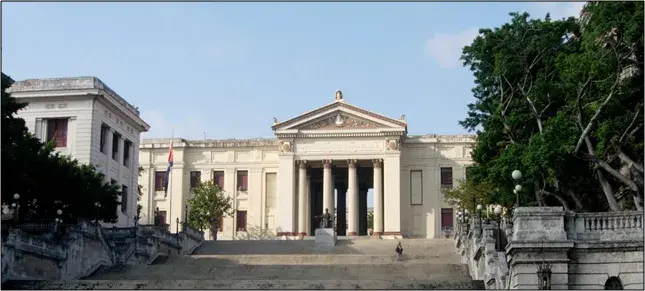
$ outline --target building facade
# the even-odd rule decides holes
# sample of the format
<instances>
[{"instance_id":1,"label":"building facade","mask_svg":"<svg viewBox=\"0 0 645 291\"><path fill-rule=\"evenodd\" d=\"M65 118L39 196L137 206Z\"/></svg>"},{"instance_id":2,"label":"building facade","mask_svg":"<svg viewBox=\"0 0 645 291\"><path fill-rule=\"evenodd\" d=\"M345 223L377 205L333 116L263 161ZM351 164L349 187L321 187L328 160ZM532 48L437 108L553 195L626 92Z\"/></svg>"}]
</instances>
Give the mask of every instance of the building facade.
<instances>
[{"instance_id":1,"label":"building facade","mask_svg":"<svg viewBox=\"0 0 645 291\"><path fill-rule=\"evenodd\" d=\"M77 78L33 79L16 82L8 91L20 101L30 103L26 108L18 112L18 116L24 119L30 132L45 142L55 142L57 152L71 156L81 163L95 165L98 171L106 175L106 182L120 185L124 193L118 213L118 221L115 226L124 227L133 226L136 213L138 190L139 145L141 133L149 130L149 125L140 118L138 109L126 101L96 77L79 77Z\"/></svg>"},{"instance_id":2,"label":"building facade","mask_svg":"<svg viewBox=\"0 0 645 291\"><path fill-rule=\"evenodd\" d=\"M308 236L313 234L317 223L315 219L327 209L333 214L336 208L348 210L338 212L336 231L338 235L367 235L367 191L373 189L374 235L386 238L414 237L435 238L442 236L441 230L452 227L454 219L453 209L442 200L440 187L452 187L456 180L465 176L465 168L471 163L470 150L475 137L471 135L438 135L408 136L404 116L397 119L384 116L347 103L338 91L334 102L285 121L274 120L275 139L220 140L150 139L141 142L139 161L144 170L141 180L144 193L141 203L148 222L152 222L156 208L170 226L171 231L176 231L178 221L185 221L186 203L191 195L190 189L202 180L211 179L233 198L235 212L232 217L224 217L218 235L218 239L233 239L244 232L269 230L280 236ZM164 188L170 143L174 148L174 164L170 176L168 195L164 194Z\"/></svg>"}]
</instances>

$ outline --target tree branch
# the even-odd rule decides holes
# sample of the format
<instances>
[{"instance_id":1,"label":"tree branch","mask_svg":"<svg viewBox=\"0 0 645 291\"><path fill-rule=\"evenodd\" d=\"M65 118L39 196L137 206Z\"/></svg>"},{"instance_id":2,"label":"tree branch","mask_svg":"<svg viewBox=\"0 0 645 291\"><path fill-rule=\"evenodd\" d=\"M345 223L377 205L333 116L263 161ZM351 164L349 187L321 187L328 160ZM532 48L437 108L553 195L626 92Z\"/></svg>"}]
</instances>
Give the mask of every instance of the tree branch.
<instances>
[{"instance_id":1,"label":"tree branch","mask_svg":"<svg viewBox=\"0 0 645 291\"><path fill-rule=\"evenodd\" d=\"M630 158L624 153L620 147L619 147L618 151L618 155L619 159L629 167L631 168L632 167L636 170L642 175L644 172L643 166L637 163Z\"/></svg>"},{"instance_id":2,"label":"tree branch","mask_svg":"<svg viewBox=\"0 0 645 291\"><path fill-rule=\"evenodd\" d=\"M621 174L621 173L614 169L608 164L594 155L583 153L583 156L587 159L593 162L599 166L604 170L613 176L634 191L637 192L639 191L638 187L635 182Z\"/></svg>"},{"instance_id":3,"label":"tree branch","mask_svg":"<svg viewBox=\"0 0 645 291\"><path fill-rule=\"evenodd\" d=\"M593 116L589 121L587 125L584 129L577 143L573 153L577 153L582 145L582 143L589 133L594 123L600 114L604 106L610 101L613 96L615 92L615 89L619 81L619 76L614 82L614 83L611 88L611 90L609 94L605 100L599 107L595 112ZM579 116L581 117L581 112ZM582 122L582 120L579 121Z\"/></svg>"},{"instance_id":4,"label":"tree branch","mask_svg":"<svg viewBox=\"0 0 645 291\"><path fill-rule=\"evenodd\" d=\"M630 129L634 124L639 116L641 108L640 109L640 105L632 120L621 136L618 142L619 144L619 146L626 137L631 137L631 136L636 133L632 130L628 136L628 131L630 131ZM636 128L640 128L640 124L639 126Z\"/></svg>"}]
</instances>

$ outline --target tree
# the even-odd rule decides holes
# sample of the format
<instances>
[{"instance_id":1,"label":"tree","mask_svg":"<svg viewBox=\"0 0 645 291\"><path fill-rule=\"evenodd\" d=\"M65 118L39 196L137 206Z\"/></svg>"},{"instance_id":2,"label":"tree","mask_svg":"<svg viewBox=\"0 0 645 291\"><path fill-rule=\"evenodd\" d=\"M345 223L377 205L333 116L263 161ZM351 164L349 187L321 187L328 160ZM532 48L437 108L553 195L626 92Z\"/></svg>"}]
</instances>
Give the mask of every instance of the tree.
<instances>
[{"instance_id":1,"label":"tree","mask_svg":"<svg viewBox=\"0 0 645 291\"><path fill-rule=\"evenodd\" d=\"M110 223L117 220L118 197L121 193L118 186L105 183L105 175L98 173L92 165L80 165L76 159L55 153L53 145L44 143L29 133L24 120L14 115L20 110L25 108L28 104L19 102L6 91L14 82L9 76L2 73L2 139L1 143L2 167L2 181L11 181L2 183L2 201L12 201L15 193L21 194L19 200L23 210L19 212L19 220L27 219L32 220L45 219L49 220L59 216L55 213L59 209L63 210L62 219L67 223L73 223L80 218L95 219L97 215L97 207L93 205L98 201L102 207L98 209L102 221ZM30 211L29 207L38 208L38 211Z\"/></svg>"},{"instance_id":2,"label":"tree","mask_svg":"<svg viewBox=\"0 0 645 291\"><path fill-rule=\"evenodd\" d=\"M374 224L374 212L368 212L367 215L367 228L372 228L373 230Z\"/></svg>"},{"instance_id":3,"label":"tree","mask_svg":"<svg viewBox=\"0 0 645 291\"><path fill-rule=\"evenodd\" d=\"M521 192L522 205L561 205L568 209L596 211L610 209L616 211L631 207L622 194L626 191L632 193L635 207L642 210L642 179L643 143L641 110L643 91L642 63L643 39L643 2L596 2L585 5L585 16L582 22L572 18L552 22L548 14L544 19L530 19L528 14L511 13L511 22L494 29L483 29L471 45L463 49L462 61L474 72L476 87L472 90L477 101L469 105L468 117L460 123L469 130L481 128L473 154L472 180L476 183L489 183L494 190L489 200L510 206L514 200L512 192L514 182L509 173L518 168L525 174L522 183L525 190Z\"/></svg>"},{"instance_id":4,"label":"tree","mask_svg":"<svg viewBox=\"0 0 645 291\"><path fill-rule=\"evenodd\" d=\"M443 188L441 191L445 202L452 206L460 207L474 211L477 204L487 205L489 201L488 200L493 190L489 183L483 182L478 183L471 179L459 179L457 188Z\"/></svg>"},{"instance_id":5,"label":"tree","mask_svg":"<svg viewBox=\"0 0 645 291\"><path fill-rule=\"evenodd\" d=\"M220 219L226 215L233 215L232 198L226 195L224 191L211 181L205 181L198 184L193 190L194 196L188 200L189 213L188 224L195 229L203 229L206 227L215 233L217 232L217 228L222 226L218 224Z\"/></svg>"}]
</instances>

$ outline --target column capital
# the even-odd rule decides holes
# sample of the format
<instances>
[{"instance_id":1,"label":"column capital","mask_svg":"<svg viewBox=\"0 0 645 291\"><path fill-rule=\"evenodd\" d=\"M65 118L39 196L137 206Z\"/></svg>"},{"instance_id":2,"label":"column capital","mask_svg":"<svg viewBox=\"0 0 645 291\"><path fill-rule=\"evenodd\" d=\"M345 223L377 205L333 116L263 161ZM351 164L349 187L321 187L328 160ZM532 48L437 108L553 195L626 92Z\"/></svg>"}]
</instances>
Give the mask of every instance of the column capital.
<instances>
[{"instance_id":1,"label":"column capital","mask_svg":"<svg viewBox=\"0 0 645 291\"><path fill-rule=\"evenodd\" d=\"M323 163L324 168L331 168L332 164L332 160L324 160L322 161Z\"/></svg>"},{"instance_id":2,"label":"column capital","mask_svg":"<svg viewBox=\"0 0 645 291\"><path fill-rule=\"evenodd\" d=\"M382 166L382 164L383 160L381 159L374 159L372 160L374 168L381 168Z\"/></svg>"},{"instance_id":3,"label":"column capital","mask_svg":"<svg viewBox=\"0 0 645 291\"><path fill-rule=\"evenodd\" d=\"M297 160L296 163L297 166L298 164L299 169L306 169L307 167L307 161L305 160Z\"/></svg>"},{"instance_id":4,"label":"column capital","mask_svg":"<svg viewBox=\"0 0 645 291\"><path fill-rule=\"evenodd\" d=\"M351 168L356 168L357 160L355 159L348 159L347 162L348 162L348 166Z\"/></svg>"}]
</instances>

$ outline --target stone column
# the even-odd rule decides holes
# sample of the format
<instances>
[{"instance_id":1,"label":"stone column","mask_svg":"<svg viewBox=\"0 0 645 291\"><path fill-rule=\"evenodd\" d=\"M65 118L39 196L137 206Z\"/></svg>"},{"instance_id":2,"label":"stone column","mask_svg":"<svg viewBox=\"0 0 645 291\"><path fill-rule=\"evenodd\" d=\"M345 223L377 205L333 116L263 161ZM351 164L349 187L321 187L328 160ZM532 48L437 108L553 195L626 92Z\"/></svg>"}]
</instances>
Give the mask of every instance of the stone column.
<instances>
[{"instance_id":1,"label":"stone column","mask_svg":"<svg viewBox=\"0 0 645 291\"><path fill-rule=\"evenodd\" d=\"M328 208L329 213L333 215L334 205L333 189L332 180L332 175L331 171L332 161L330 160L323 160L324 169L323 170L323 206L322 213L324 214Z\"/></svg>"},{"instance_id":2,"label":"stone column","mask_svg":"<svg viewBox=\"0 0 645 291\"><path fill-rule=\"evenodd\" d=\"M337 234L343 236L347 234L347 205L346 198L347 190L346 186L342 186L344 187L338 188L337 215Z\"/></svg>"},{"instance_id":3,"label":"stone column","mask_svg":"<svg viewBox=\"0 0 645 291\"><path fill-rule=\"evenodd\" d=\"M382 159L373 159L373 181L374 203L374 218L373 235L376 237L380 237L383 233L383 196L382 173Z\"/></svg>"},{"instance_id":4,"label":"stone column","mask_svg":"<svg viewBox=\"0 0 645 291\"><path fill-rule=\"evenodd\" d=\"M311 193L312 195L311 186L311 178L308 174L306 179L305 204L305 211L306 215L305 231L308 236L312 235L311 234L311 222L312 218L311 211Z\"/></svg>"},{"instance_id":5,"label":"stone column","mask_svg":"<svg viewBox=\"0 0 645 291\"><path fill-rule=\"evenodd\" d=\"M282 154L279 158L278 178L277 207L276 211L277 217L277 230L278 228L277 236L292 236L295 231L293 217L295 203L294 182L295 171L293 154Z\"/></svg>"},{"instance_id":6,"label":"stone column","mask_svg":"<svg viewBox=\"0 0 645 291\"><path fill-rule=\"evenodd\" d=\"M400 155L399 151L394 153L387 153L384 157L383 165L384 169L384 193L388 193L384 197L384 235L393 238L402 238L401 227L401 180Z\"/></svg>"},{"instance_id":7,"label":"stone column","mask_svg":"<svg viewBox=\"0 0 645 291\"><path fill-rule=\"evenodd\" d=\"M307 177L307 161L301 160L297 162L299 167L298 190L298 196L299 194L298 203L298 235L302 237L306 235L306 213L307 215L306 207Z\"/></svg>"},{"instance_id":8,"label":"stone column","mask_svg":"<svg viewBox=\"0 0 645 291\"><path fill-rule=\"evenodd\" d=\"M348 187L347 191L348 199L348 219L347 236L354 236L358 235L358 190L357 175L356 166L357 160L348 160Z\"/></svg>"}]
</instances>

